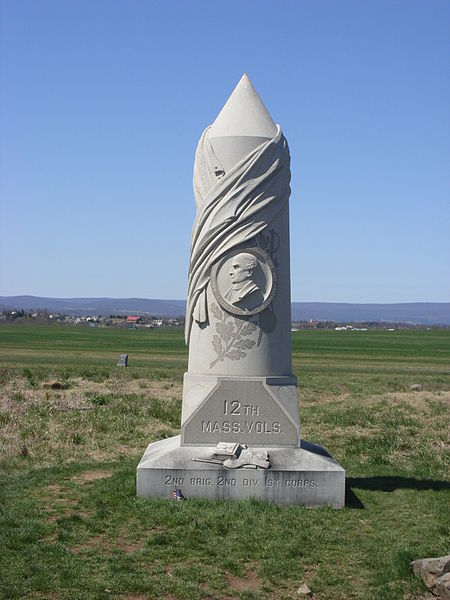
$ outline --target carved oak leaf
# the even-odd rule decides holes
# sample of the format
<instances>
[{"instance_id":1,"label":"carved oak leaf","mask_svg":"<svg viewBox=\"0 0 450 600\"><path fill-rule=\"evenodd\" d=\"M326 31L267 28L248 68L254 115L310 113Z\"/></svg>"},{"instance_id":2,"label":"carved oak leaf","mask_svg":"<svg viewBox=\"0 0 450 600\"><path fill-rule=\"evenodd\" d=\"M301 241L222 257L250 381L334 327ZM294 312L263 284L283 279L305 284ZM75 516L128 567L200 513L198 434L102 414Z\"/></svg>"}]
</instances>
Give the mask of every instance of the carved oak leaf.
<instances>
[{"instance_id":1,"label":"carved oak leaf","mask_svg":"<svg viewBox=\"0 0 450 600\"><path fill-rule=\"evenodd\" d=\"M257 329L256 324L252 323L253 322L248 322L247 324L243 326L240 333L244 336L248 335L252 333Z\"/></svg>"},{"instance_id":2,"label":"carved oak leaf","mask_svg":"<svg viewBox=\"0 0 450 600\"><path fill-rule=\"evenodd\" d=\"M219 335L223 338L225 338L225 323L221 321L220 321L216 323L216 330ZM218 336L213 336L216 337Z\"/></svg>"},{"instance_id":3,"label":"carved oak leaf","mask_svg":"<svg viewBox=\"0 0 450 600\"><path fill-rule=\"evenodd\" d=\"M219 355L221 355L223 351L222 344L220 339L218 335L214 335L213 338L212 343L214 351Z\"/></svg>"},{"instance_id":4,"label":"carved oak leaf","mask_svg":"<svg viewBox=\"0 0 450 600\"><path fill-rule=\"evenodd\" d=\"M257 342L247 337L257 329L256 324L240 319L239 320L229 316L226 312L221 310L216 304L211 304L211 312L217 319L215 326L217 334L213 336L212 343L213 349L217 355L216 359L210 363L210 368L214 367L217 362L222 361L226 358L233 360L239 360L247 355L245 351L254 347Z\"/></svg>"},{"instance_id":5,"label":"carved oak leaf","mask_svg":"<svg viewBox=\"0 0 450 600\"><path fill-rule=\"evenodd\" d=\"M221 312L219 308L216 304L213 303L211 306L211 311L215 318L219 320L223 319L222 318Z\"/></svg>"},{"instance_id":6,"label":"carved oak leaf","mask_svg":"<svg viewBox=\"0 0 450 600\"><path fill-rule=\"evenodd\" d=\"M235 347L240 349L242 350L246 349L250 349L254 347L256 342L254 340L248 339L241 339L243 340L239 340L235 343Z\"/></svg>"},{"instance_id":7,"label":"carved oak leaf","mask_svg":"<svg viewBox=\"0 0 450 600\"><path fill-rule=\"evenodd\" d=\"M227 357L231 359L232 360L238 360L246 356L246 353L238 349L233 349L225 355Z\"/></svg>"},{"instance_id":8,"label":"carved oak leaf","mask_svg":"<svg viewBox=\"0 0 450 600\"><path fill-rule=\"evenodd\" d=\"M224 337L226 342L228 342L231 338L234 332L234 326L232 322L228 322L230 323L226 323L225 328Z\"/></svg>"}]
</instances>

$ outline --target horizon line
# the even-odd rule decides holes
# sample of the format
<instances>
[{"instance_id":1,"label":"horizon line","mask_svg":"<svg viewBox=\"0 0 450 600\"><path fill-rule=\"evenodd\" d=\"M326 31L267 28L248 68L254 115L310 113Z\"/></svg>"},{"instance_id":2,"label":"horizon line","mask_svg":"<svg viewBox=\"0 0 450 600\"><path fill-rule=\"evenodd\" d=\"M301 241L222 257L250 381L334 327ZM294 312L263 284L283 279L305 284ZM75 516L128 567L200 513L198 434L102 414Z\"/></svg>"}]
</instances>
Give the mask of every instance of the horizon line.
<instances>
[{"instance_id":1,"label":"horizon line","mask_svg":"<svg viewBox=\"0 0 450 600\"><path fill-rule=\"evenodd\" d=\"M23 294L0 294L0 298L12 298L27 297L41 299L68 300L78 300L82 299L91 300L101 299L114 300L143 300L173 302L186 302L186 299L176 298L153 298L141 296L90 296L86 295L74 296L45 296L25 293ZM383 304L450 304L450 300L419 300L387 301L367 301L313 300L295 300L291 299L291 303L320 304L373 304L371 305Z\"/></svg>"}]
</instances>

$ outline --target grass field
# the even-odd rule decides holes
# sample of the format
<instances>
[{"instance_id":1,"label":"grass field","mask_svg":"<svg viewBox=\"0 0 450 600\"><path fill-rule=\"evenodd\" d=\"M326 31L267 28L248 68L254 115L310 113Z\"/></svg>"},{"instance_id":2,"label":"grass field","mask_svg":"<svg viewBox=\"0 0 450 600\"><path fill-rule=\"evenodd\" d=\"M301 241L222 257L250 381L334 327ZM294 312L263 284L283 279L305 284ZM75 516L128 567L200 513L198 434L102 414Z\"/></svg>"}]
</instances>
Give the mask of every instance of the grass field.
<instances>
[{"instance_id":1,"label":"grass field","mask_svg":"<svg viewBox=\"0 0 450 600\"><path fill-rule=\"evenodd\" d=\"M135 469L147 443L179 432L183 372L187 369L187 353L180 329L141 330L1 325L0 330L0 598L144 600L148 598L187 599L294 599L301 584L306 582L317 600L357 598L378 600L431 598L422 583L414 578L408 564L417 557L440 556L449 552L448 411L450 396L450 332L445 330L353 331L301 331L293 333L293 367L298 379L303 438L325 446L347 471L347 505L344 510L283 508L255 501L235 502L144 500L135 497ZM129 368L116 368L119 353L129 353ZM421 391L410 391L412 384L421 384Z\"/></svg>"}]
</instances>

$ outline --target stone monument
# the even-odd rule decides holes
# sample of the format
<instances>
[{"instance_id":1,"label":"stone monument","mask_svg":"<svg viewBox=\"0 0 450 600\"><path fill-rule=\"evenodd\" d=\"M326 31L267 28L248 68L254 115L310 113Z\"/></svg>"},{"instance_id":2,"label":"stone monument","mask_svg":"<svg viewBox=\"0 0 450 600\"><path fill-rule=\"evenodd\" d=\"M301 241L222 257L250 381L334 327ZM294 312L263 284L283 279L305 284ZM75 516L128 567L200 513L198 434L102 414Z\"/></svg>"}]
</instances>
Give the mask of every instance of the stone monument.
<instances>
[{"instance_id":1,"label":"stone monument","mask_svg":"<svg viewBox=\"0 0 450 600\"><path fill-rule=\"evenodd\" d=\"M284 505L300 503L310 506L329 505L342 508L345 494L345 471L323 448L301 440L296 377L292 373L291 348L289 209L290 158L288 146L279 125L275 124L248 77L244 75L213 124L206 128L199 141L194 164L194 193L197 211L192 233L185 334L189 350L188 372L184 376L181 435L149 444L137 470L137 492L139 496L171 498L175 491L183 498L199 497L235 499L254 497Z\"/></svg>"},{"instance_id":2,"label":"stone monument","mask_svg":"<svg viewBox=\"0 0 450 600\"><path fill-rule=\"evenodd\" d=\"M128 354L121 354L119 355L119 359L117 365L117 366L126 367L128 366Z\"/></svg>"}]
</instances>

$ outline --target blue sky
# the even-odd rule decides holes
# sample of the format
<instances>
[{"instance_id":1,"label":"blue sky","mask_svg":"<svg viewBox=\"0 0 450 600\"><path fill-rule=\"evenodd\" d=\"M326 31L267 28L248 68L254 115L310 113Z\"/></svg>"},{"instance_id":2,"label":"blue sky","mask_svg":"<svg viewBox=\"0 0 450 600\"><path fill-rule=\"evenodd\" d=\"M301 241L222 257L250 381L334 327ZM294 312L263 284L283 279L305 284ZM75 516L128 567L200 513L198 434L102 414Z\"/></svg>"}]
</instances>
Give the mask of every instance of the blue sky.
<instances>
[{"instance_id":1,"label":"blue sky","mask_svg":"<svg viewBox=\"0 0 450 600\"><path fill-rule=\"evenodd\" d=\"M182 298L186 296L190 233L195 212L192 190L192 169L196 144L202 131L215 117L245 70L276 122L281 124L290 146L292 159L291 232L292 299L298 301L375 302L449 301L449 118L450 81L448 75L450 4L447 0L271 0L183 1L127 0L1 0L1 49L0 295L28 294L63 297L88 296Z\"/></svg>"}]
</instances>

